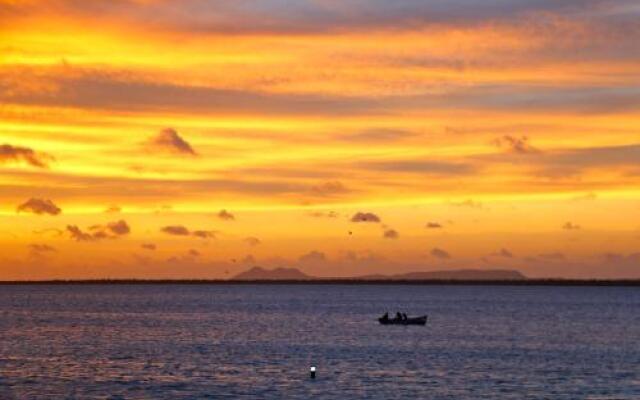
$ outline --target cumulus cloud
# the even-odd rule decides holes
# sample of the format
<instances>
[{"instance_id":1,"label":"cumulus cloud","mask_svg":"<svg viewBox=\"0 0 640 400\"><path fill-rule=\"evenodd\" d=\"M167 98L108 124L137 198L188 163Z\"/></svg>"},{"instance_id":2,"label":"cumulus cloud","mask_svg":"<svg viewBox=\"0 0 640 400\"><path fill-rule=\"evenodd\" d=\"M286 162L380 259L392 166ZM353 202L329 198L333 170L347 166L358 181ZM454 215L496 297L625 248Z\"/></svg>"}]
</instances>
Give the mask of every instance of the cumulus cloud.
<instances>
[{"instance_id":1,"label":"cumulus cloud","mask_svg":"<svg viewBox=\"0 0 640 400\"><path fill-rule=\"evenodd\" d=\"M224 209L223 209L218 212L217 217L223 220L235 220L235 216L231 213Z\"/></svg>"},{"instance_id":2,"label":"cumulus cloud","mask_svg":"<svg viewBox=\"0 0 640 400\"><path fill-rule=\"evenodd\" d=\"M497 146L502 148L506 148L508 152L519 154L533 154L540 153L540 150L530 145L528 137L526 136L517 137L509 135L504 135L503 137L496 139L493 143Z\"/></svg>"},{"instance_id":3,"label":"cumulus cloud","mask_svg":"<svg viewBox=\"0 0 640 400\"><path fill-rule=\"evenodd\" d=\"M580 230L581 228L581 226L573 223L571 222L566 222L562 227L562 229L567 230Z\"/></svg>"},{"instance_id":4,"label":"cumulus cloud","mask_svg":"<svg viewBox=\"0 0 640 400\"><path fill-rule=\"evenodd\" d=\"M154 137L150 141L151 144L156 147L174 153L190 155L196 155L196 153L189 143L182 138L174 128L166 128L162 130Z\"/></svg>"},{"instance_id":5,"label":"cumulus cloud","mask_svg":"<svg viewBox=\"0 0 640 400\"><path fill-rule=\"evenodd\" d=\"M490 255L496 257L513 258L514 256L512 252L505 248L502 248L500 251L493 253Z\"/></svg>"},{"instance_id":6,"label":"cumulus cloud","mask_svg":"<svg viewBox=\"0 0 640 400\"><path fill-rule=\"evenodd\" d=\"M433 248L430 252L431 256L432 256L439 259L450 259L451 257L451 255L446 251L442 249L438 248Z\"/></svg>"},{"instance_id":7,"label":"cumulus cloud","mask_svg":"<svg viewBox=\"0 0 640 400\"><path fill-rule=\"evenodd\" d=\"M173 226L166 226L161 228L161 232L163 232L167 234L179 236L187 236L191 233L190 232L186 227L180 225L177 225Z\"/></svg>"},{"instance_id":8,"label":"cumulus cloud","mask_svg":"<svg viewBox=\"0 0 640 400\"><path fill-rule=\"evenodd\" d=\"M59 207L54 204L51 200L48 199L32 198L17 207L17 212L29 212L40 215L46 214L51 215L59 215L62 211Z\"/></svg>"},{"instance_id":9,"label":"cumulus cloud","mask_svg":"<svg viewBox=\"0 0 640 400\"><path fill-rule=\"evenodd\" d=\"M389 239L395 239L399 238L399 234L396 230L392 229L388 229L384 231L383 236L384 238Z\"/></svg>"},{"instance_id":10,"label":"cumulus cloud","mask_svg":"<svg viewBox=\"0 0 640 400\"><path fill-rule=\"evenodd\" d=\"M434 222L428 222L425 227L428 229L439 229L443 227L440 223Z\"/></svg>"},{"instance_id":11,"label":"cumulus cloud","mask_svg":"<svg viewBox=\"0 0 640 400\"><path fill-rule=\"evenodd\" d=\"M153 251L157 249L157 246L155 244L149 243L143 243L142 245L141 243L141 248L146 249L144 250L149 250Z\"/></svg>"},{"instance_id":12,"label":"cumulus cloud","mask_svg":"<svg viewBox=\"0 0 640 400\"><path fill-rule=\"evenodd\" d=\"M355 223L364 222L368 222L377 223L381 222L381 219L376 214L368 212L358 212L352 216L351 221L352 222L357 222Z\"/></svg>"},{"instance_id":13,"label":"cumulus cloud","mask_svg":"<svg viewBox=\"0 0 640 400\"><path fill-rule=\"evenodd\" d=\"M30 148L25 147L13 146L8 144L0 145L0 163L13 162L19 162L21 161L38 168L48 168L49 162L54 160L53 157L45 153L37 152Z\"/></svg>"},{"instance_id":14,"label":"cumulus cloud","mask_svg":"<svg viewBox=\"0 0 640 400\"><path fill-rule=\"evenodd\" d=\"M255 237L248 237L244 239L244 242L248 245L253 247L258 245L261 244L261 240Z\"/></svg>"},{"instance_id":15,"label":"cumulus cloud","mask_svg":"<svg viewBox=\"0 0 640 400\"><path fill-rule=\"evenodd\" d=\"M129 226L126 221L122 220L121 220L113 222L109 223L108 223L106 227L108 231L117 236L129 234L131 230Z\"/></svg>"}]
</instances>

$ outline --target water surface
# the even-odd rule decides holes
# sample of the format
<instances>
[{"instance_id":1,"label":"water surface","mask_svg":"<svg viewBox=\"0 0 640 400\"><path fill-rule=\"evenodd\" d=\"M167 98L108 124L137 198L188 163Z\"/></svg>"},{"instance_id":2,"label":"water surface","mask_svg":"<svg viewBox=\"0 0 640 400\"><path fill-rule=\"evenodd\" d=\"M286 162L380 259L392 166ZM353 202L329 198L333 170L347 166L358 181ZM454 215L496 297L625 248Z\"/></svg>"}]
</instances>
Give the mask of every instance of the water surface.
<instances>
[{"instance_id":1,"label":"water surface","mask_svg":"<svg viewBox=\"0 0 640 400\"><path fill-rule=\"evenodd\" d=\"M303 399L318 398L529 399L640 399L640 291L636 288L608 287L411 286L248 285L228 286L203 285L26 285L0 287L0 399L145 399L218 398ZM426 313L431 317L426 327L379 326L375 318L384 311L402 310L411 315ZM308 378L310 365L317 365L319 375L314 382Z\"/></svg>"}]
</instances>

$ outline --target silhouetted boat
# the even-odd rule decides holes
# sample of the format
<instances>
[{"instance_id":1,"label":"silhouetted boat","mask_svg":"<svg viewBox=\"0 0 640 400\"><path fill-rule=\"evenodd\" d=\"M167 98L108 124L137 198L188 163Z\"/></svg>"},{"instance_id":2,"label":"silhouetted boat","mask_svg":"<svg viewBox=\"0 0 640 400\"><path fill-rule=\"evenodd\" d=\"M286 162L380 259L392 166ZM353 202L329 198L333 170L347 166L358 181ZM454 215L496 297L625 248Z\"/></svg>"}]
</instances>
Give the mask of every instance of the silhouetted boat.
<instances>
[{"instance_id":1,"label":"silhouetted boat","mask_svg":"<svg viewBox=\"0 0 640 400\"><path fill-rule=\"evenodd\" d=\"M392 318L394 319L380 317L378 320L380 324L387 325L426 325L426 323L428 318L427 314L423 316L404 319L400 319Z\"/></svg>"}]
</instances>

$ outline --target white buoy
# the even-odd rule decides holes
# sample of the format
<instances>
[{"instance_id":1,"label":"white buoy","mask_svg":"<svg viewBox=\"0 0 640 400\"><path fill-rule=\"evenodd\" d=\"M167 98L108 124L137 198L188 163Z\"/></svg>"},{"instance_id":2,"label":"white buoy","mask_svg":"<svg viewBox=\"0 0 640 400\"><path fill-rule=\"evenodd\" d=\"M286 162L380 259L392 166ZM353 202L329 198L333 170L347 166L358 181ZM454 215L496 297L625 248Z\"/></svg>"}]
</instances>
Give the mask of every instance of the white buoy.
<instances>
[{"instance_id":1,"label":"white buoy","mask_svg":"<svg viewBox=\"0 0 640 400\"><path fill-rule=\"evenodd\" d=\"M316 375L316 368L315 366L311 366L310 369L310 377L311 379L315 379Z\"/></svg>"}]
</instances>

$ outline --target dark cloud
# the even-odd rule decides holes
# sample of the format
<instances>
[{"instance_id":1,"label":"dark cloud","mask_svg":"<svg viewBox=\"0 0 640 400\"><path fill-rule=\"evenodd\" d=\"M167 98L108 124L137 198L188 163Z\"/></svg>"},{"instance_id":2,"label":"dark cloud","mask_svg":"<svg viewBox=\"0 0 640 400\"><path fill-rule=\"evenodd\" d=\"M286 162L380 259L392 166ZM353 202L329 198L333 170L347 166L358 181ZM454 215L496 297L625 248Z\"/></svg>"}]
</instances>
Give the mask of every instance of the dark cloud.
<instances>
[{"instance_id":1,"label":"dark cloud","mask_svg":"<svg viewBox=\"0 0 640 400\"><path fill-rule=\"evenodd\" d=\"M351 221L352 222L357 222L355 223L364 222L378 223L382 221L381 220L376 214L369 212L358 212L352 216Z\"/></svg>"},{"instance_id":2,"label":"dark cloud","mask_svg":"<svg viewBox=\"0 0 640 400\"><path fill-rule=\"evenodd\" d=\"M177 226L166 226L161 228L161 231L167 234L179 236L186 236L190 235L190 231L185 227L180 225L175 225Z\"/></svg>"},{"instance_id":3,"label":"dark cloud","mask_svg":"<svg viewBox=\"0 0 640 400\"><path fill-rule=\"evenodd\" d=\"M149 243L143 243L142 245L141 243L141 248L148 250L149 250L153 251L157 249L157 246L155 244Z\"/></svg>"},{"instance_id":4,"label":"dark cloud","mask_svg":"<svg viewBox=\"0 0 640 400\"><path fill-rule=\"evenodd\" d=\"M235 220L235 216L231 213L224 209L218 212L217 217L223 220Z\"/></svg>"},{"instance_id":5,"label":"dark cloud","mask_svg":"<svg viewBox=\"0 0 640 400\"><path fill-rule=\"evenodd\" d=\"M150 143L156 147L162 149L175 153L193 155L197 155L191 146L191 145L182 138L174 128L167 128L160 131L157 136L151 139Z\"/></svg>"},{"instance_id":6,"label":"dark cloud","mask_svg":"<svg viewBox=\"0 0 640 400\"><path fill-rule=\"evenodd\" d=\"M491 256L497 257L512 258L514 257L513 253L507 249L503 248L499 251L491 254Z\"/></svg>"},{"instance_id":7,"label":"dark cloud","mask_svg":"<svg viewBox=\"0 0 640 400\"><path fill-rule=\"evenodd\" d=\"M125 235L130 233L131 230L129 226L126 221L122 220L121 220L113 222L109 223L108 223L106 227L108 231L117 236Z\"/></svg>"},{"instance_id":8,"label":"dark cloud","mask_svg":"<svg viewBox=\"0 0 640 400\"><path fill-rule=\"evenodd\" d=\"M244 242L248 245L253 247L258 245L261 244L261 240L255 237L248 237L244 239Z\"/></svg>"},{"instance_id":9,"label":"dark cloud","mask_svg":"<svg viewBox=\"0 0 640 400\"><path fill-rule=\"evenodd\" d=\"M388 229L384 231L383 236L384 238L389 239L397 239L399 238L399 234L396 230L392 229Z\"/></svg>"},{"instance_id":10,"label":"dark cloud","mask_svg":"<svg viewBox=\"0 0 640 400\"><path fill-rule=\"evenodd\" d=\"M432 256L439 259L450 259L451 257L451 255L446 251L442 249L438 248L433 248L430 252L431 256Z\"/></svg>"},{"instance_id":11,"label":"dark cloud","mask_svg":"<svg viewBox=\"0 0 640 400\"><path fill-rule=\"evenodd\" d=\"M428 229L439 229L443 227L440 223L434 222L428 222L425 227Z\"/></svg>"},{"instance_id":12,"label":"dark cloud","mask_svg":"<svg viewBox=\"0 0 640 400\"><path fill-rule=\"evenodd\" d=\"M326 256L323 252L319 252L319 251L314 250L310 252L303 255L299 257L299 262L304 263L312 264L315 263L322 263L327 261L327 257Z\"/></svg>"},{"instance_id":13,"label":"dark cloud","mask_svg":"<svg viewBox=\"0 0 640 400\"><path fill-rule=\"evenodd\" d=\"M566 222L562 227L562 229L567 230L580 230L581 228L581 226L573 223L571 222Z\"/></svg>"},{"instance_id":14,"label":"dark cloud","mask_svg":"<svg viewBox=\"0 0 640 400\"><path fill-rule=\"evenodd\" d=\"M200 230L196 230L190 233L195 237L197 237L203 239L215 239L216 237L216 232L214 231Z\"/></svg>"},{"instance_id":15,"label":"dark cloud","mask_svg":"<svg viewBox=\"0 0 640 400\"><path fill-rule=\"evenodd\" d=\"M17 212L29 212L40 215L44 214L53 215L59 215L62 211L59 207L54 204L51 200L48 199L32 198L17 207Z\"/></svg>"},{"instance_id":16,"label":"dark cloud","mask_svg":"<svg viewBox=\"0 0 640 400\"><path fill-rule=\"evenodd\" d=\"M506 148L509 152L519 154L537 154L541 151L529 144L529 140L527 136L516 137L509 135L504 135L502 138L496 139L493 143L497 146L502 148Z\"/></svg>"},{"instance_id":17,"label":"dark cloud","mask_svg":"<svg viewBox=\"0 0 640 400\"><path fill-rule=\"evenodd\" d=\"M49 162L54 161L53 157L45 153L40 153L26 147L13 146L8 144L0 145L0 163L3 163L15 161L22 161L32 166L40 168L48 168Z\"/></svg>"},{"instance_id":18,"label":"dark cloud","mask_svg":"<svg viewBox=\"0 0 640 400\"><path fill-rule=\"evenodd\" d=\"M91 234L83 231L77 226L75 225L68 225L67 228L66 228L72 239L78 241L85 242L98 240L100 238L98 238Z\"/></svg>"}]
</instances>

